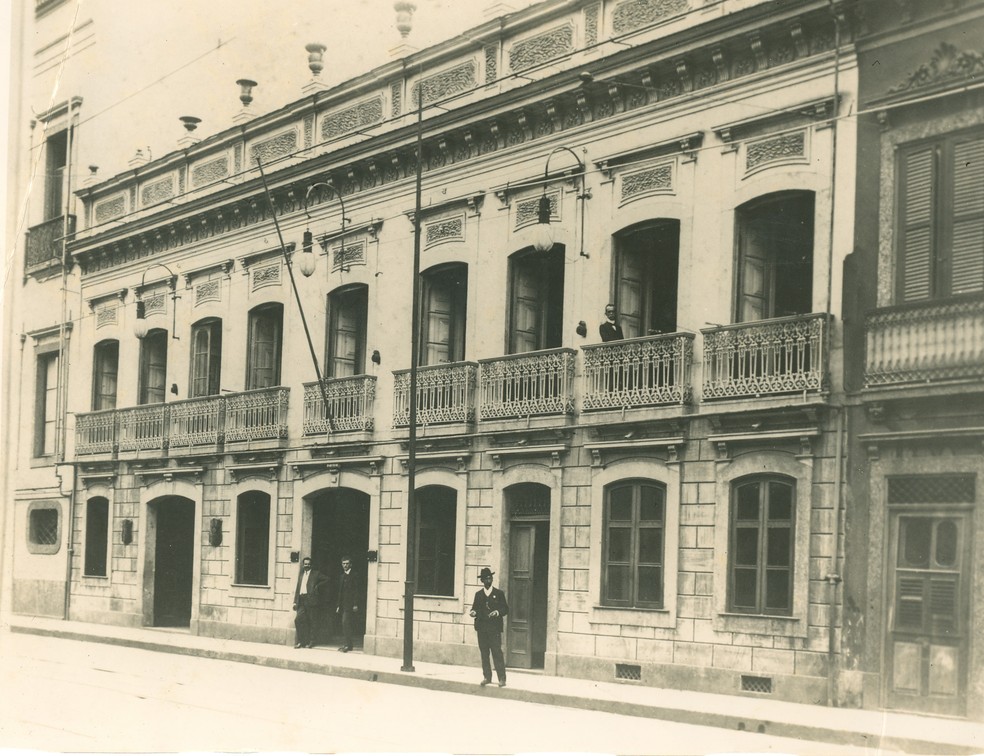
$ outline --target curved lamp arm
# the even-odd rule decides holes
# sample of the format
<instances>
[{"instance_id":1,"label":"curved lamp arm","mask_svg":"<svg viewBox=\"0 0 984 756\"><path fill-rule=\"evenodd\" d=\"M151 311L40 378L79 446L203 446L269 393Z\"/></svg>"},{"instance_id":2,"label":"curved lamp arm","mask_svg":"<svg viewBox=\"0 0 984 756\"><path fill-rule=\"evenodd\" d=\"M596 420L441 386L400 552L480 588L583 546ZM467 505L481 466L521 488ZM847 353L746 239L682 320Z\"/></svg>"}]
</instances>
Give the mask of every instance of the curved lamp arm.
<instances>
[{"instance_id":1,"label":"curved lamp arm","mask_svg":"<svg viewBox=\"0 0 984 756\"><path fill-rule=\"evenodd\" d=\"M344 248L344 234L348 220L342 195L330 182L317 182L308 187L304 197L304 211L310 223L311 217L308 207L308 200L313 190L320 187L330 189L341 206L341 243ZM308 227L304 234L300 264L301 273L308 278L313 274L315 266L315 258L313 252L313 236Z\"/></svg>"},{"instance_id":2,"label":"curved lamp arm","mask_svg":"<svg viewBox=\"0 0 984 756\"><path fill-rule=\"evenodd\" d=\"M166 264L159 262L154 262L144 270L141 278L140 289L144 287L147 273L155 267L163 267L170 275L172 280L171 285L172 313L172 324L171 335L173 340L179 340L176 330L176 309L175 304L178 297L176 290L176 275ZM136 302L136 321L134 325L134 332L137 337L142 339L147 334L148 330L145 313L145 305L142 299L138 298Z\"/></svg>"}]
</instances>

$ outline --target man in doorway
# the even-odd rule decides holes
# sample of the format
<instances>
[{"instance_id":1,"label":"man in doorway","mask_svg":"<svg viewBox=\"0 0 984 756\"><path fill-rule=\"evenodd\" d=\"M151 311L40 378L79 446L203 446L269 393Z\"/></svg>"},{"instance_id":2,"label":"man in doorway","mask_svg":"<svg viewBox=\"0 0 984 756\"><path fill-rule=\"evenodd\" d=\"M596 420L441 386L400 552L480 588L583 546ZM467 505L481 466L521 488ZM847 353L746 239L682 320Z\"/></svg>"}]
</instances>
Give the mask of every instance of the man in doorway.
<instances>
[{"instance_id":1,"label":"man in doorway","mask_svg":"<svg viewBox=\"0 0 984 756\"><path fill-rule=\"evenodd\" d=\"M492 682L492 671L489 658L491 654L498 680L498 686L503 687L506 683L506 674L501 642L503 627L503 617L509 613L505 592L493 586L494 571L485 566L478 575L484 587L476 592L470 615L474 621L482 663L483 673L482 687Z\"/></svg>"},{"instance_id":2,"label":"man in doorway","mask_svg":"<svg viewBox=\"0 0 984 756\"><path fill-rule=\"evenodd\" d=\"M359 612L362 592L360 583L352 568L350 557L346 556L341 559L342 572L340 576L338 585L336 614L340 615L343 637L343 644L338 651L347 652L353 649L354 626Z\"/></svg>"},{"instance_id":3,"label":"man in doorway","mask_svg":"<svg viewBox=\"0 0 984 756\"><path fill-rule=\"evenodd\" d=\"M605 313L606 321L600 324L599 329L600 336L603 342L607 342L624 339L622 328L616 322L616 310L614 304L608 303L605 308Z\"/></svg>"},{"instance_id":4,"label":"man in doorway","mask_svg":"<svg viewBox=\"0 0 984 756\"><path fill-rule=\"evenodd\" d=\"M310 557L303 557L295 590L293 608L295 612L295 627L296 633L295 648L313 648L317 626L318 596L320 591L327 579L321 572L312 568L312 561Z\"/></svg>"}]
</instances>

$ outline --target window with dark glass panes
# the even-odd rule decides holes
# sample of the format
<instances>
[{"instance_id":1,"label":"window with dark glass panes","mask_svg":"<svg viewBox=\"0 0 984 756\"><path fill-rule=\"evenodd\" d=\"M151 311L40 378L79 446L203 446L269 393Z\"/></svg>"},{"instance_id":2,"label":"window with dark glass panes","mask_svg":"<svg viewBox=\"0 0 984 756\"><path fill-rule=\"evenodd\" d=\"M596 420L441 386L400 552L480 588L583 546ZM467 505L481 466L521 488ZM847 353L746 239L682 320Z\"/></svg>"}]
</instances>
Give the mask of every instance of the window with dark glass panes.
<instances>
[{"instance_id":1,"label":"window with dark glass panes","mask_svg":"<svg viewBox=\"0 0 984 756\"><path fill-rule=\"evenodd\" d=\"M54 454L55 448L59 360L57 351L52 351L37 355L35 405L34 450L34 456L38 457Z\"/></svg>"},{"instance_id":2,"label":"window with dark glass panes","mask_svg":"<svg viewBox=\"0 0 984 756\"><path fill-rule=\"evenodd\" d=\"M94 349L93 378L93 396L92 407L94 411L116 409L119 350L119 342L115 340L105 340L97 344Z\"/></svg>"},{"instance_id":3,"label":"window with dark glass panes","mask_svg":"<svg viewBox=\"0 0 984 756\"><path fill-rule=\"evenodd\" d=\"M899 520L899 541L896 573L895 630L930 634L952 634L958 632L959 580L961 568L960 521L957 517L901 516Z\"/></svg>"},{"instance_id":4,"label":"window with dark glass panes","mask_svg":"<svg viewBox=\"0 0 984 756\"><path fill-rule=\"evenodd\" d=\"M455 553L456 543L456 490L442 486L427 486L416 492L417 526L416 572L415 593L425 595L454 596Z\"/></svg>"},{"instance_id":5,"label":"window with dark glass panes","mask_svg":"<svg viewBox=\"0 0 984 756\"><path fill-rule=\"evenodd\" d=\"M264 492L250 491L239 496L237 502L236 577L236 583L247 585L268 585L270 522L270 496Z\"/></svg>"},{"instance_id":6,"label":"window with dark glass panes","mask_svg":"<svg viewBox=\"0 0 984 756\"><path fill-rule=\"evenodd\" d=\"M901 147L898 154L898 236L897 241L898 301L907 302L984 292L984 134L978 129Z\"/></svg>"},{"instance_id":7,"label":"window with dark glass panes","mask_svg":"<svg viewBox=\"0 0 984 756\"><path fill-rule=\"evenodd\" d=\"M794 509L794 486L792 481L769 476L737 482L733 488L729 558L729 610L742 613L788 615L792 612L793 598Z\"/></svg>"},{"instance_id":8,"label":"window with dark glass panes","mask_svg":"<svg viewBox=\"0 0 984 756\"><path fill-rule=\"evenodd\" d=\"M109 515L109 501L104 497L93 497L86 502L85 521L85 542L84 575L95 577L105 577L107 573L107 562Z\"/></svg>"},{"instance_id":9,"label":"window with dark glass panes","mask_svg":"<svg viewBox=\"0 0 984 756\"><path fill-rule=\"evenodd\" d=\"M467 304L467 265L461 263L442 266L425 272L421 277L422 290L421 299L421 314L420 365L429 365L460 361L464 359Z\"/></svg>"},{"instance_id":10,"label":"window with dark glass panes","mask_svg":"<svg viewBox=\"0 0 984 756\"><path fill-rule=\"evenodd\" d=\"M278 303L259 306L250 311L248 339L247 389L261 389L280 385L281 365L283 306Z\"/></svg>"},{"instance_id":11,"label":"window with dark glass panes","mask_svg":"<svg viewBox=\"0 0 984 756\"><path fill-rule=\"evenodd\" d=\"M198 322L192 326L192 344L191 385L190 398L215 395L220 393L222 337L222 322L216 318L210 318Z\"/></svg>"},{"instance_id":12,"label":"window with dark glass panes","mask_svg":"<svg viewBox=\"0 0 984 756\"><path fill-rule=\"evenodd\" d=\"M562 346L565 255L564 246L556 244L550 252L540 253L530 250L515 254L510 259L509 354L517 354Z\"/></svg>"},{"instance_id":13,"label":"window with dark glass panes","mask_svg":"<svg viewBox=\"0 0 984 756\"><path fill-rule=\"evenodd\" d=\"M326 378L341 378L364 374L365 370L365 349L367 333L368 288L364 285L354 285L334 291L328 296L328 338L326 368Z\"/></svg>"},{"instance_id":14,"label":"window with dark glass panes","mask_svg":"<svg viewBox=\"0 0 984 756\"><path fill-rule=\"evenodd\" d=\"M664 584L665 486L660 483L645 481L626 481L607 487L605 496L602 603L606 605L645 608L661 608L663 604Z\"/></svg>"},{"instance_id":15,"label":"window with dark glass panes","mask_svg":"<svg viewBox=\"0 0 984 756\"><path fill-rule=\"evenodd\" d=\"M141 341L140 348L140 364L138 394L138 404L164 403L165 402L168 335L164 329L151 329Z\"/></svg>"}]
</instances>

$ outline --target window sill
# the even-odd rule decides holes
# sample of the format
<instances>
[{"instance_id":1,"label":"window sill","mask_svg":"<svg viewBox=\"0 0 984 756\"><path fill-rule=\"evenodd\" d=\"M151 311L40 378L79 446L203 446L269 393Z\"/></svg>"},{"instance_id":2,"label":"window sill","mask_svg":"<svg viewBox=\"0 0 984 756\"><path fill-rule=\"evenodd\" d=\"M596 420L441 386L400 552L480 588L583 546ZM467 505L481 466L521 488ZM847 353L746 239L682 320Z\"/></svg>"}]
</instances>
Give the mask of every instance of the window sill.
<instances>
[{"instance_id":1,"label":"window sill","mask_svg":"<svg viewBox=\"0 0 984 756\"><path fill-rule=\"evenodd\" d=\"M51 467L56 464L56 458L54 454L48 455L40 455L32 456L29 463L31 468L38 468Z\"/></svg>"},{"instance_id":2,"label":"window sill","mask_svg":"<svg viewBox=\"0 0 984 756\"><path fill-rule=\"evenodd\" d=\"M273 600L274 596L274 590L272 585L255 585L234 583L230 583L229 591L229 595L233 597L250 598L256 598Z\"/></svg>"},{"instance_id":3,"label":"window sill","mask_svg":"<svg viewBox=\"0 0 984 756\"><path fill-rule=\"evenodd\" d=\"M110 576L106 575L93 575L83 574L82 576L83 580L88 581L98 581L96 582L106 581L108 582Z\"/></svg>"},{"instance_id":4,"label":"window sill","mask_svg":"<svg viewBox=\"0 0 984 756\"><path fill-rule=\"evenodd\" d=\"M730 612L721 612L714 617L714 629L719 631L734 632L756 635L765 635L807 637L807 625L800 617L783 615L749 614Z\"/></svg>"},{"instance_id":5,"label":"window sill","mask_svg":"<svg viewBox=\"0 0 984 756\"><path fill-rule=\"evenodd\" d=\"M676 624L676 613L666 608L643 608L617 607L602 605L596 605L592 607L588 622L592 624L615 624L665 628L673 628Z\"/></svg>"},{"instance_id":6,"label":"window sill","mask_svg":"<svg viewBox=\"0 0 984 756\"><path fill-rule=\"evenodd\" d=\"M460 612L464 610L461 597L445 596L420 595L414 595L414 609L424 611L447 612ZM403 607L401 603L401 612L403 611Z\"/></svg>"}]
</instances>

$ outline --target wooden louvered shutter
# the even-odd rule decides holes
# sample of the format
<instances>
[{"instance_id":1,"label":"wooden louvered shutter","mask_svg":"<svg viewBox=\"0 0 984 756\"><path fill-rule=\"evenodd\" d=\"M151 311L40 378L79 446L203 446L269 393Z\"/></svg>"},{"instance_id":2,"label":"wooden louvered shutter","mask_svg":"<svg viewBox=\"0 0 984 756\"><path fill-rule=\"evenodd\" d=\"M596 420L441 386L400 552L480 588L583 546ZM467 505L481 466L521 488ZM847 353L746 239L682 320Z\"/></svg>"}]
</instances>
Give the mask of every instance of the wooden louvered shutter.
<instances>
[{"instance_id":1,"label":"wooden louvered shutter","mask_svg":"<svg viewBox=\"0 0 984 756\"><path fill-rule=\"evenodd\" d=\"M900 216L898 248L899 254L901 300L906 302L927 299L933 295L934 263L934 190L936 182L936 151L934 145L912 150L903 154L900 163Z\"/></svg>"},{"instance_id":2,"label":"wooden louvered shutter","mask_svg":"<svg viewBox=\"0 0 984 756\"><path fill-rule=\"evenodd\" d=\"M957 141L953 144L952 171L953 175L952 226L950 245L952 252L950 268L950 294L974 293L984 291L984 137L979 137Z\"/></svg>"}]
</instances>

